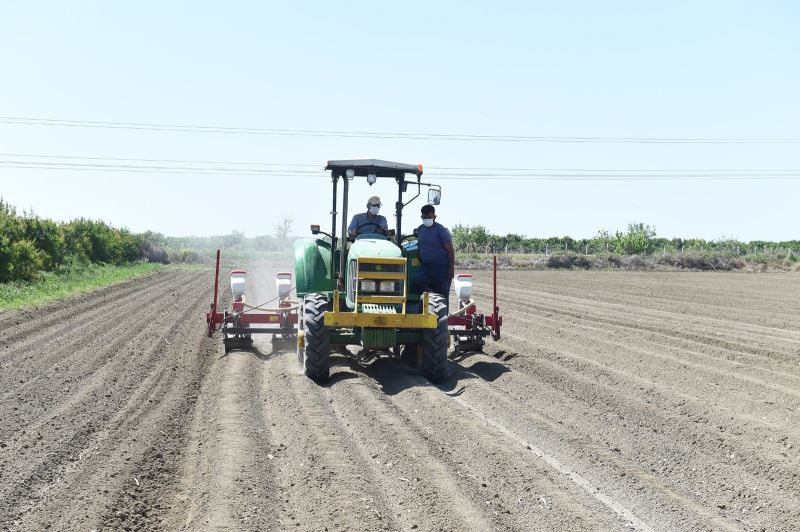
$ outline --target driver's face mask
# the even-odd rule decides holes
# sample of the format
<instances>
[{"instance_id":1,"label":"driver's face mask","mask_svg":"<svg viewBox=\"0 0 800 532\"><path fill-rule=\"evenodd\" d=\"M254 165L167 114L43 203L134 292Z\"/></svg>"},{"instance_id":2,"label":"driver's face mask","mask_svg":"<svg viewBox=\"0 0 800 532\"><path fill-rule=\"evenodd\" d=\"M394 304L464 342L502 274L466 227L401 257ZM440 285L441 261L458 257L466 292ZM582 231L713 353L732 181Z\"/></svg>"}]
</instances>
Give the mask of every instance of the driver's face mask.
<instances>
[{"instance_id":1,"label":"driver's face mask","mask_svg":"<svg viewBox=\"0 0 800 532\"><path fill-rule=\"evenodd\" d=\"M369 205L369 210L370 214L374 215L378 215L380 210L380 206Z\"/></svg>"}]
</instances>

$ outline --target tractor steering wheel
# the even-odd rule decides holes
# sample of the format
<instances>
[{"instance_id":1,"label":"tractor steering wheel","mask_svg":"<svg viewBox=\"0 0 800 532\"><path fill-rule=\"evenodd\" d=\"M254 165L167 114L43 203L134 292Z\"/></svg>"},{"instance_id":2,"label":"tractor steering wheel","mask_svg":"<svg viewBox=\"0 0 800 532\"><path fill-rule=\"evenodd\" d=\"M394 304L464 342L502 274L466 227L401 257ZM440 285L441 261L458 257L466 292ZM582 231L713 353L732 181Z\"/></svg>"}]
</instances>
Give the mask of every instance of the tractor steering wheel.
<instances>
[{"instance_id":1,"label":"tractor steering wheel","mask_svg":"<svg viewBox=\"0 0 800 532\"><path fill-rule=\"evenodd\" d=\"M377 226L378 230L377 233L384 234L385 234L385 231L379 223L373 222L366 222L361 224L355 229L356 235L357 237L359 233L359 230L363 227L372 225Z\"/></svg>"}]
</instances>

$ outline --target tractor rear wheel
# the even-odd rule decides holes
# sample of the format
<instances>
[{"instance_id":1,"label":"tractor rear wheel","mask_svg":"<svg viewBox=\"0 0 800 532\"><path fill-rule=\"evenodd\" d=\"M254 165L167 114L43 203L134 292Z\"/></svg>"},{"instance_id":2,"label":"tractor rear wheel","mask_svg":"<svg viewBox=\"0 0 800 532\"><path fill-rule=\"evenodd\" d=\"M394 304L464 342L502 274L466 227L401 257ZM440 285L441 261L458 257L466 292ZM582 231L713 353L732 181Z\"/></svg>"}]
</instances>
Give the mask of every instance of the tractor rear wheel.
<instances>
[{"instance_id":1,"label":"tractor rear wheel","mask_svg":"<svg viewBox=\"0 0 800 532\"><path fill-rule=\"evenodd\" d=\"M429 298L429 312L437 316L439 322L436 328L423 330L421 350L419 361L419 369L421 374L433 382L441 381L447 374L447 355L449 344L448 324L445 318L448 314L446 300L442 295L430 293Z\"/></svg>"},{"instance_id":2,"label":"tractor rear wheel","mask_svg":"<svg viewBox=\"0 0 800 532\"><path fill-rule=\"evenodd\" d=\"M310 294L305 296L302 309L303 337L304 344L302 365L304 375L319 383L325 382L329 379L330 371L330 352L329 329L324 324L324 312L330 310L330 304L325 296L320 294Z\"/></svg>"}]
</instances>

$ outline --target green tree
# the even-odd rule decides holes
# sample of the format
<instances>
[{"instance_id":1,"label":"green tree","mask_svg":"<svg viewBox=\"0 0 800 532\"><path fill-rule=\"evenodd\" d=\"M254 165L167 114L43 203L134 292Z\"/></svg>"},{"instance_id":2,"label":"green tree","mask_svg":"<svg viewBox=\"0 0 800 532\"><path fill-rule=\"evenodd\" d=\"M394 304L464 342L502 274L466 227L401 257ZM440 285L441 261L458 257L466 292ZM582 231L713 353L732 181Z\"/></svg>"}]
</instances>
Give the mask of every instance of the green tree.
<instances>
[{"instance_id":1,"label":"green tree","mask_svg":"<svg viewBox=\"0 0 800 532\"><path fill-rule=\"evenodd\" d=\"M524 244L524 237L521 235L512 233L508 234L504 237L503 247L508 247L509 251L516 252L520 251Z\"/></svg>"},{"instance_id":2,"label":"green tree","mask_svg":"<svg viewBox=\"0 0 800 532\"><path fill-rule=\"evenodd\" d=\"M613 240L614 248L617 253L630 255L637 254L644 254L652 251L652 242L656 235L656 229L642 223L630 223L626 233L616 232Z\"/></svg>"},{"instance_id":3,"label":"green tree","mask_svg":"<svg viewBox=\"0 0 800 532\"><path fill-rule=\"evenodd\" d=\"M455 250L461 252L468 251L470 242L470 228L461 224L456 224L451 229L451 235Z\"/></svg>"},{"instance_id":4,"label":"green tree","mask_svg":"<svg viewBox=\"0 0 800 532\"><path fill-rule=\"evenodd\" d=\"M14 243L21 239L23 235L23 229L14 207L4 202L0 197L0 282L7 282L14 279L14 264L15 256Z\"/></svg>"},{"instance_id":5,"label":"green tree","mask_svg":"<svg viewBox=\"0 0 800 532\"><path fill-rule=\"evenodd\" d=\"M282 248L287 248L289 245L289 234L290 234L293 221L292 219L287 217L283 217L276 225L275 236L279 246ZM376 229L373 226L372 229Z\"/></svg>"},{"instance_id":6,"label":"green tree","mask_svg":"<svg viewBox=\"0 0 800 532\"><path fill-rule=\"evenodd\" d=\"M489 242L489 234L486 228L480 225L477 225L470 228L470 241L473 247L472 251L485 251L486 247Z\"/></svg>"},{"instance_id":7,"label":"green tree","mask_svg":"<svg viewBox=\"0 0 800 532\"><path fill-rule=\"evenodd\" d=\"M223 240L222 247L225 249L229 249L234 248L240 246L243 242L245 238L244 233L234 230L230 234L222 236Z\"/></svg>"},{"instance_id":8,"label":"green tree","mask_svg":"<svg viewBox=\"0 0 800 532\"><path fill-rule=\"evenodd\" d=\"M47 270L53 270L64 263L64 237L63 232L59 224L51 220L45 219L35 216L21 218L24 234L24 238L32 242L37 250L41 251L42 261L42 267Z\"/></svg>"},{"instance_id":9,"label":"green tree","mask_svg":"<svg viewBox=\"0 0 800 532\"><path fill-rule=\"evenodd\" d=\"M30 281L40 278L40 273L44 264L44 253L37 249L33 241L29 240L19 240L12 243L10 248L11 254L11 262L12 268L11 272L13 280Z\"/></svg>"},{"instance_id":10,"label":"green tree","mask_svg":"<svg viewBox=\"0 0 800 532\"><path fill-rule=\"evenodd\" d=\"M607 230L599 230L596 236L591 239L591 247L595 253L604 253L610 251L613 239Z\"/></svg>"}]
</instances>

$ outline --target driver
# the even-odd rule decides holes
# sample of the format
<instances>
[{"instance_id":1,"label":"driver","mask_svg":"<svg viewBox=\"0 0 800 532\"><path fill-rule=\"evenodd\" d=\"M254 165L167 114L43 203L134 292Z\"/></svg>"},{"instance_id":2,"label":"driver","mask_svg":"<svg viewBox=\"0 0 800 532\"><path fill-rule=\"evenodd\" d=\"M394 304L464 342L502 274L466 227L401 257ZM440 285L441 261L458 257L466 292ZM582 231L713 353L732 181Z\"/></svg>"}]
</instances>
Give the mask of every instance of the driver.
<instances>
[{"instance_id":1,"label":"driver","mask_svg":"<svg viewBox=\"0 0 800 532\"><path fill-rule=\"evenodd\" d=\"M388 230L388 224L386 218L379 214L381 204L381 200L377 195L369 198L367 205L367 212L354 215L348 229L348 234L352 237L367 233L375 233L386 234Z\"/></svg>"}]
</instances>

